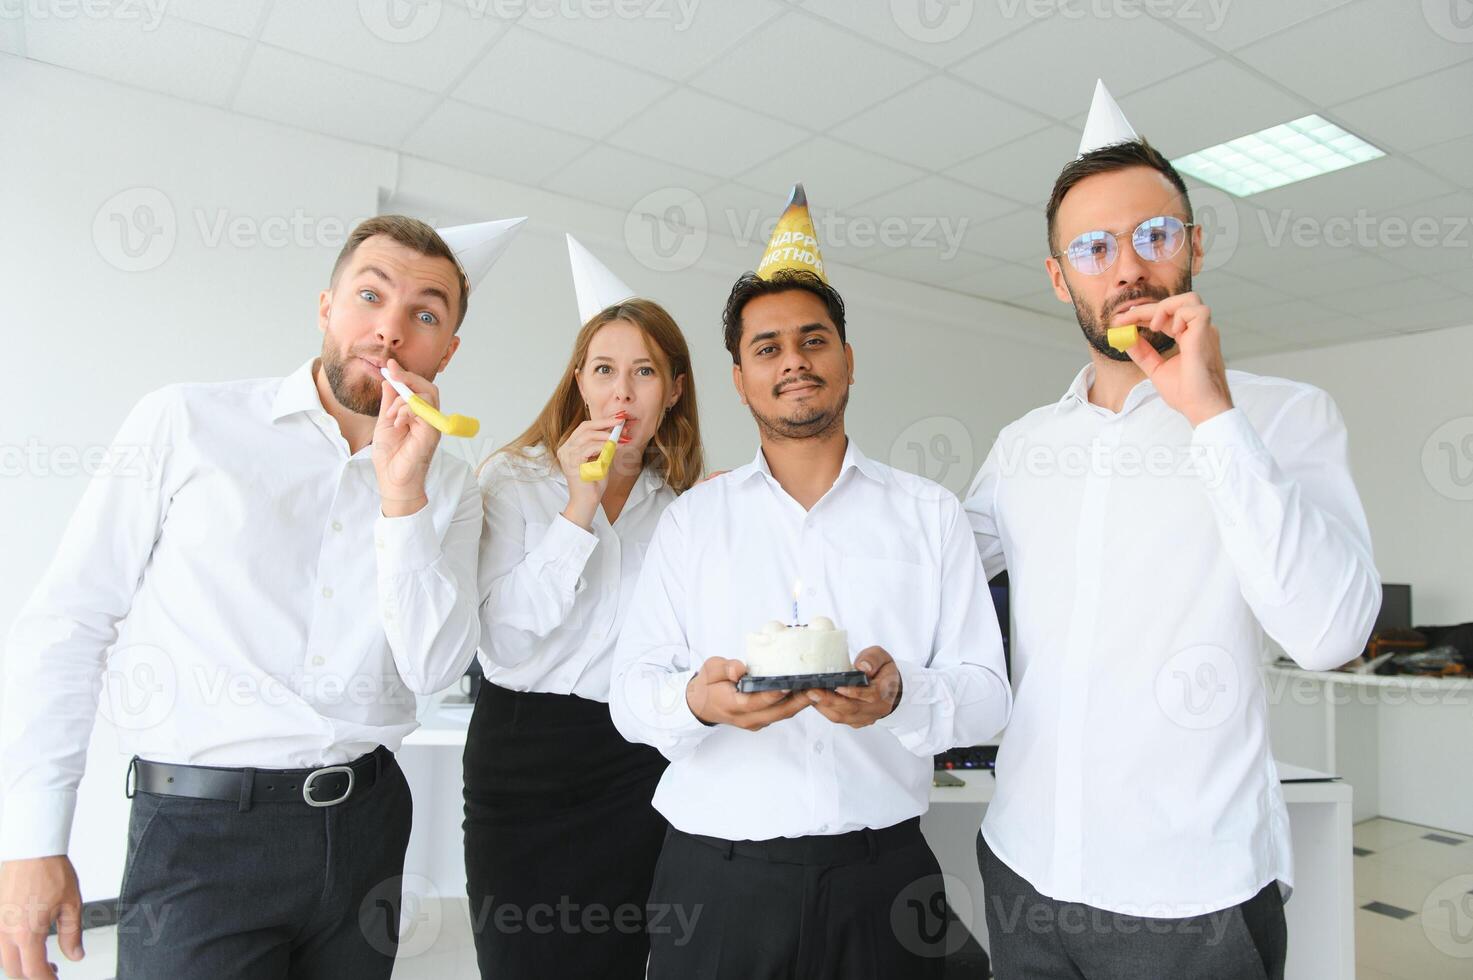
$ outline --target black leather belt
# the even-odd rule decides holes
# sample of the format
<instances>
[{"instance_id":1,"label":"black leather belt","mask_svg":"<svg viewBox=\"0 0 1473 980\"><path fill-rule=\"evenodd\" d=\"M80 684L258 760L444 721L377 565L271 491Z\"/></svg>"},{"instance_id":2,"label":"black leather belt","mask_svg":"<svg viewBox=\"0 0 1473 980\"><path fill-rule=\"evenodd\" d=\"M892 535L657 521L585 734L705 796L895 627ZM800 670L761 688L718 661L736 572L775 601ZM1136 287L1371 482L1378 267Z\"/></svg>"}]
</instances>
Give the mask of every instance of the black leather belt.
<instances>
[{"instance_id":1,"label":"black leather belt","mask_svg":"<svg viewBox=\"0 0 1473 980\"><path fill-rule=\"evenodd\" d=\"M130 799L138 791L161 795L235 802L243 812L254 803L295 803L315 807L331 807L347 801L353 794L370 788L377 781L384 763L393 757L385 747L381 746L347 764L307 769L284 770L194 766L151 762L135 756L130 763L127 795Z\"/></svg>"},{"instance_id":2,"label":"black leather belt","mask_svg":"<svg viewBox=\"0 0 1473 980\"><path fill-rule=\"evenodd\" d=\"M865 829L833 835L816 835L793 838L776 838L756 841L748 840L737 841L680 831L672 826L667 833L673 836L680 836L722 852L729 861L733 855L778 863L809 865L835 864L874 859L877 855L908 846L922 839L919 816L882 829Z\"/></svg>"}]
</instances>

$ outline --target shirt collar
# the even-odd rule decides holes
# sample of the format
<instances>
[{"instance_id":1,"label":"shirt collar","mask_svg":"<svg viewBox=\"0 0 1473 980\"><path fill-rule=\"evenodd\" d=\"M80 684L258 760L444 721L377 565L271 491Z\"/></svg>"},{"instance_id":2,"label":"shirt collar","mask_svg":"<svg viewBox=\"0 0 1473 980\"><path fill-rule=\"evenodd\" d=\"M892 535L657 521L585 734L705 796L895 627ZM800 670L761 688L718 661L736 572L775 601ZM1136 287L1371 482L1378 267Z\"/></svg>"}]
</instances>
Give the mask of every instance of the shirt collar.
<instances>
[{"instance_id":1,"label":"shirt collar","mask_svg":"<svg viewBox=\"0 0 1473 980\"><path fill-rule=\"evenodd\" d=\"M836 486L848 470L855 469L862 474L879 483L885 483L886 479L883 467L863 454L853 438L847 438L846 449L839 474L835 481ZM759 474L776 483L760 444L753 461L732 471L728 476L739 483Z\"/></svg>"},{"instance_id":2,"label":"shirt collar","mask_svg":"<svg viewBox=\"0 0 1473 980\"><path fill-rule=\"evenodd\" d=\"M318 358L312 357L289 375L282 379L272 407L272 422L278 421L289 415L303 412L324 411L314 380L314 367Z\"/></svg>"},{"instance_id":3,"label":"shirt collar","mask_svg":"<svg viewBox=\"0 0 1473 980\"><path fill-rule=\"evenodd\" d=\"M1089 391L1095 379L1096 370L1094 363L1090 361L1079 371L1064 394L1056 405L1055 410L1062 411L1074 405L1093 407L1089 400ZM1153 383L1148 379L1142 379L1127 395L1119 414L1124 415L1140 404L1158 395Z\"/></svg>"}]
</instances>

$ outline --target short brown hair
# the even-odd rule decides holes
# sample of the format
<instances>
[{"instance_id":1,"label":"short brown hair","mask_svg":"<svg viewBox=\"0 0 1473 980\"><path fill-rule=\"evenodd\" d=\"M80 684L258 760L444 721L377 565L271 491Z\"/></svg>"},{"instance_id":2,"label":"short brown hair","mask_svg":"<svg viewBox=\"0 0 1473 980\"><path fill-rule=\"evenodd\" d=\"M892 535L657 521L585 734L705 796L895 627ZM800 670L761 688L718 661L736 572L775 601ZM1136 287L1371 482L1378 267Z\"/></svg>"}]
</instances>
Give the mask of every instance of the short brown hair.
<instances>
[{"instance_id":1,"label":"short brown hair","mask_svg":"<svg viewBox=\"0 0 1473 980\"><path fill-rule=\"evenodd\" d=\"M425 256L445 258L456 268L461 289L457 316L454 329L458 332L468 309L469 284L464 272L453 252L433 227L415 218L403 215L391 214L372 217L359 223L352 231L335 261L330 278L330 286L334 286L342 269L359 246L370 237L382 235Z\"/></svg>"},{"instance_id":2,"label":"short brown hair","mask_svg":"<svg viewBox=\"0 0 1473 980\"><path fill-rule=\"evenodd\" d=\"M1057 213L1067 192L1076 184L1088 177L1138 166L1153 169L1165 176L1179 192L1187 223L1192 223L1192 213L1187 188L1181 176L1167 158L1142 137L1097 148L1072 161L1063 168L1056 180L1046 208L1047 235L1050 255L1056 254L1055 235Z\"/></svg>"},{"instance_id":3,"label":"short brown hair","mask_svg":"<svg viewBox=\"0 0 1473 980\"><path fill-rule=\"evenodd\" d=\"M797 290L808 292L824 303L828 314L837 331L841 344L846 343L845 305L840 294L822 278L811 270L783 268L765 279L754 272L743 273L735 283L728 297L723 313L724 343L735 364L740 365L740 341L742 330L742 311L749 302L761 296Z\"/></svg>"}]
</instances>

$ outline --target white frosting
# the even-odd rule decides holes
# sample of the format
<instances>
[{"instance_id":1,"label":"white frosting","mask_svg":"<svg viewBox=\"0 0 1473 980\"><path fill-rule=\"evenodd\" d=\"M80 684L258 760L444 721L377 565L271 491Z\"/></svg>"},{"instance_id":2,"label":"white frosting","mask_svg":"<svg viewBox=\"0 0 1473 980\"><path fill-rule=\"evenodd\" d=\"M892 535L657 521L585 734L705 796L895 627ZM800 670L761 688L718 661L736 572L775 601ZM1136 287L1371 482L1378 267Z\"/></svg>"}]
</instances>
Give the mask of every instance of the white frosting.
<instances>
[{"instance_id":1,"label":"white frosting","mask_svg":"<svg viewBox=\"0 0 1473 980\"><path fill-rule=\"evenodd\" d=\"M758 633L747 633L745 662L750 676L780 676L842 672L854 669L848 653L847 632L837 629L832 620L826 617L815 617L808 625L790 626L775 620L765 624Z\"/></svg>"}]
</instances>

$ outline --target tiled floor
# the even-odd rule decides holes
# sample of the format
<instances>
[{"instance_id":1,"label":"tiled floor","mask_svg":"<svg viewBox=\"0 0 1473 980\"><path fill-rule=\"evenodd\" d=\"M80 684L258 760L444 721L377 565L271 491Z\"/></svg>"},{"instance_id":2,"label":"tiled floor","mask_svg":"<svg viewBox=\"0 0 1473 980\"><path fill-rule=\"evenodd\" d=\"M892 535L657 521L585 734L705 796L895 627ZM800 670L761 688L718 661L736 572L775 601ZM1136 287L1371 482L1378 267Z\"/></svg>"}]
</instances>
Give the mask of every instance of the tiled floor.
<instances>
[{"instance_id":1,"label":"tiled floor","mask_svg":"<svg viewBox=\"0 0 1473 980\"><path fill-rule=\"evenodd\" d=\"M1355 825L1354 887L1355 891L1356 980L1470 980L1473 976L1473 838L1389 819L1374 819Z\"/></svg>"},{"instance_id":2,"label":"tiled floor","mask_svg":"<svg viewBox=\"0 0 1473 980\"><path fill-rule=\"evenodd\" d=\"M1357 980L1473 980L1473 838L1394 820L1374 819L1354 827L1354 874ZM398 980L447 980L476 977L466 901L450 900L425 908L406 929L394 976ZM97 980L113 976L114 938L112 929L92 929L86 935L87 960L75 966L52 953L66 980Z\"/></svg>"}]
</instances>

